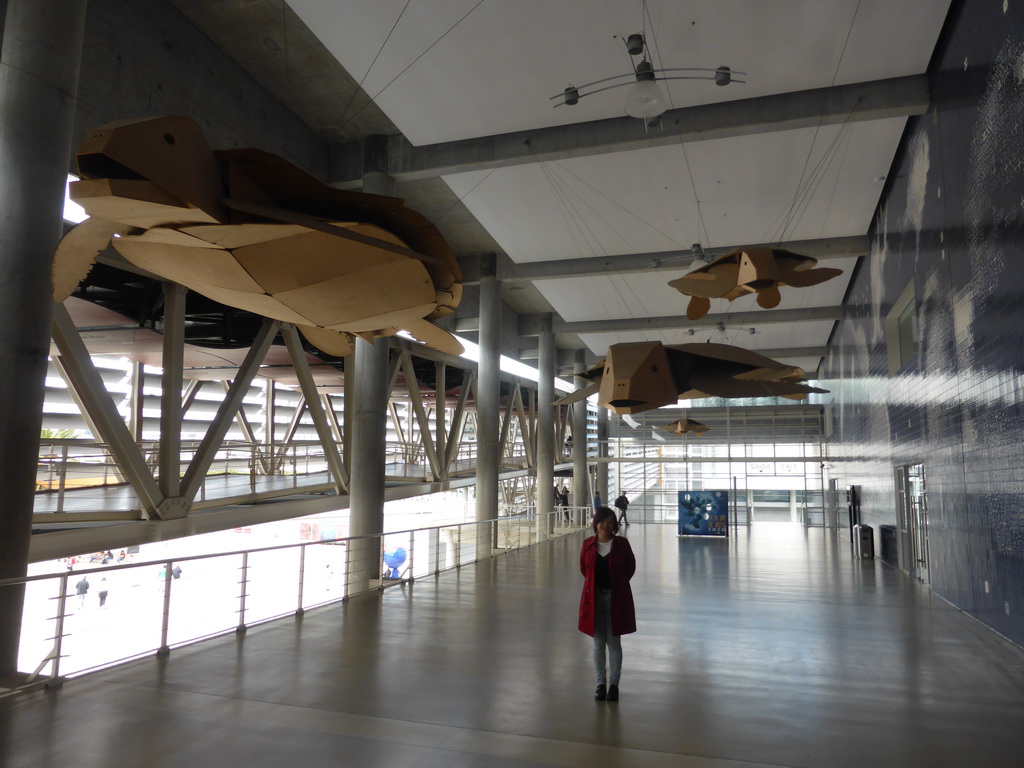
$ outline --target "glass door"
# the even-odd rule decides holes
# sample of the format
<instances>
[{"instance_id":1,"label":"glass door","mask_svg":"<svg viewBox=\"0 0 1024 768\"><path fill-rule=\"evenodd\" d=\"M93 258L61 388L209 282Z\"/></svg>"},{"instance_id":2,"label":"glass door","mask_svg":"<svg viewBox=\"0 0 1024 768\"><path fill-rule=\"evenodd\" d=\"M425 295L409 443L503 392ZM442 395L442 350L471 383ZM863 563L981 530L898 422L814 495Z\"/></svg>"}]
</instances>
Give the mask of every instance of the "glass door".
<instances>
[{"instance_id":1,"label":"glass door","mask_svg":"<svg viewBox=\"0 0 1024 768\"><path fill-rule=\"evenodd\" d=\"M900 497L900 532L905 537L906 547L904 552L908 572L923 582L929 583L929 566L927 508L925 485L925 468L923 464L900 466L897 471Z\"/></svg>"}]
</instances>

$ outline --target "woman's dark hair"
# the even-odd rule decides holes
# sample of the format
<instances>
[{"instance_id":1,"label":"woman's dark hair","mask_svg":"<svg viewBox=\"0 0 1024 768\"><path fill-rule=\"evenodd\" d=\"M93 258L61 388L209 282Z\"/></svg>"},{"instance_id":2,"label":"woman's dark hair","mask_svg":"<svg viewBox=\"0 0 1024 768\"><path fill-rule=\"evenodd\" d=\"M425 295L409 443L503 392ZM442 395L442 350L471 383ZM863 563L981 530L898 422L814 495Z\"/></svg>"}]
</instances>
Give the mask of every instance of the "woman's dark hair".
<instances>
[{"instance_id":1,"label":"woman's dark hair","mask_svg":"<svg viewBox=\"0 0 1024 768\"><path fill-rule=\"evenodd\" d=\"M601 507L594 513L592 521L592 527L595 533L597 532L597 524L606 519L611 520L613 534L617 534L619 529L616 513L608 507Z\"/></svg>"}]
</instances>

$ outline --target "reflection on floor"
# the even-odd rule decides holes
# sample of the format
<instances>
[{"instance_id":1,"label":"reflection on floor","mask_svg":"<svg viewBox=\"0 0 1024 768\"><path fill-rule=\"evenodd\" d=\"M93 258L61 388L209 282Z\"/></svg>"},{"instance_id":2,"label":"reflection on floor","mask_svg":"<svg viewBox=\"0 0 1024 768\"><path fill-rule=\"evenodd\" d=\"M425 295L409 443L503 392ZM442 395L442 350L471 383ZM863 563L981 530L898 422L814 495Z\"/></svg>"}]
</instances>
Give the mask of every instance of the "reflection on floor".
<instances>
[{"instance_id":1,"label":"reflection on floor","mask_svg":"<svg viewBox=\"0 0 1024 768\"><path fill-rule=\"evenodd\" d=\"M367 597L173 652L167 660L149 659L70 681L61 690L38 692L0 701L0 765L10 768L85 766L240 767L399 766L702 766L936 767L949 766L1021 767L1024 753L1024 652L878 561L853 561L848 544L819 529L764 523L730 540L678 539L669 525L633 525L627 530L640 564L634 582L640 631L624 639L625 663L619 703L595 702L588 639L576 631L579 535Z\"/></svg>"}]
</instances>

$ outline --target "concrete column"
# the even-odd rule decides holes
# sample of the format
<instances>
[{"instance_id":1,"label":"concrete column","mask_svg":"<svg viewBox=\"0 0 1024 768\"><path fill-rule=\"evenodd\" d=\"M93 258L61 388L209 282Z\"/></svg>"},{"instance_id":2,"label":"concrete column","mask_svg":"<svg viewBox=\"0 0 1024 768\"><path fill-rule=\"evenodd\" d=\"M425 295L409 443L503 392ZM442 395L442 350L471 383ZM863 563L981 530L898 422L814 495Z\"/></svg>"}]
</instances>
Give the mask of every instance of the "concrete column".
<instances>
[{"instance_id":1,"label":"concrete column","mask_svg":"<svg viewBox=\"0 0 1024 768\"><path fill-rule=\"evenodd\" d=\"M166 499L180 496L183 362L184 356L185 307L186 288L174 283L164 282L163 355L162 359L160 437L159 452L159 484L161 492Z\"/></svg>"},{"instance_id":2,"label":"concrete column","mask_svg":"<svg viewBox=\"0 0 1024 768\"><path fill-rule=\"evenodd\" d=\"M61 236L63 199L71 152L74 109L83 37L86 4L78 0L8 0L0 65L0 311L0 484L5 499L0 509L0 579L26 575L34 495L35 472L40 434L52 308L50 270L53 252ZM0 588L0 684L16 674L23 596L23 588Z\"/></svg>"},{"instance_id":3,"label":"concrete column","mask_svg":"<svg viewBox=\"0 0 1024 768\"><path fill-rule=\"evenodd\" d=\"M498 489L500 466L500 352L501 284L496 275L496 257L492 254L481 257L479 315L479 355L477 389L477 430L476 517L478 521L495 519L498 514ZM482 558L489 556L491 549L489 526L480 526L477 539L477 557Z\"/></svg>"},{"instance_id":4,"label":"concrete column","mask_svg":"<svg viewBox=\"0 0 1024 768\"><path fill-rule=\"evenodd\" d=\"M376 537L362 541L352 542L349 548L349 593L368 589L370 580L380 579L383 569L379 535L383 530L390 350L389 340L385 338L371 342L356 338L354 358L354 386L350 388L348 380L350 366L346 366L345 408L346 454L351 453L347 468L350 474L349 495L350 535ZM362 191L371 194L395 196L395 180L382 172L373 171L364 174Z\"/></svg>"},{"instance_id":5,"label":"concrete column","mask_svg":"<svg viewBox=\"0 0 1024 768\"><path fill-rule=\"evenodd\" d=\"M536 449L536 460L537 492L536 508L538 525L537 541L543 540L551 529L553 521L551 514L554 508L553 496L555 451L554 440L554 409L551 404L554 400L554 380L557 374L557 356L551 314L542 316L539 338L537 434Z\"/></svg>"},{"instance_id":6,"label":"concrete column","mask_svg":"<svg viewBox=\"0 0 1024 768\"><path fill-rule=\"evenodd\" d=\"M131 398L129 428L136 441L141 443L143 438L144 420L144 393L145 379L144 364L135 360L132 364L131 385Z\"/></svg>"},{"instance_id":7,"label":"concrete column","mask_svg":"<svg viewBox=\"0 0 1024 768\"><path fill-rule=\"evenodd\" d=\"M610 453L608 444L609 436L609 411L605 408L598 406L597 411L598 421L597 425L598 433L598 457L606 460ZM609 466L607 461L599 461L597 465L597 492L600 496L602 506L610 507L612 500L609 487Z\"/></svg>"},{"instance_id":8,"label":"concrete column","mask_svg":"<svg viewBox=\"0 0 1024 768\"><path fill-rule=\"evenodd\" d=\"M350 536L373 536L383 531L386 454L388 383L390 352L389 341L385 338L371 343L361 339L356 339L355 364L355 398L352 428L352 469L349 500L350 518ZM349 551L349 592L364 591L369 585L369 581L380 577L382 570L379 538L352 542Z\"/></svg>"},{"instance_id":9,"label":"concrete column","mask_svg":"<svg viewBox=\"0 0 1024 768\"><path fill-rule=\"evenodd\" d=\"M574 507L591 507L591 500L589 494L589 482L587 460L587 400L583 399L572 406L573 441L571 455L573 468L572 503ZM585 362L585 349L576 350L575 357L574 373L581 373L586 369Z\"/></svg>"}]
</instances>

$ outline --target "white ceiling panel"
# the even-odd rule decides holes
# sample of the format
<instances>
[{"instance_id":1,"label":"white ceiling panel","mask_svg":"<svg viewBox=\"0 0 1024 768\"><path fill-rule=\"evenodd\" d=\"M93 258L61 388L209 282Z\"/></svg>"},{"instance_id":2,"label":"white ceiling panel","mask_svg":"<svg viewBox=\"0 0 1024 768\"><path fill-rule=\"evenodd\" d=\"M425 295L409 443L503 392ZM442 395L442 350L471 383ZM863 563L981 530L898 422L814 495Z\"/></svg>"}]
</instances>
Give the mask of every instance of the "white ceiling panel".
<instances>
[{"instance_id":1,"label":"white ceiling panel","mask_svg":"<svg viewBox=\"0 0 1024 768\"><path fill-rule=\"evenodd\" d=\"M447 184L515 262L523 262L681 249L700 241L705 247L864 234L868 225L905 124L905 119L890 119L852 125L812 128L709 141L663 147L446 176Z\"/></svg>"},{"instance_id":2,"label":"white ceiling panel","mask_svg":"<svg viewBox=\"0 0 1024 768\"><path fill-rule=\"evenodd\" d=\"M667 83L675 107L737 99L922 72L949 6L948 0L720 0L713 2L648 1L649 19L645 21L642 0L482 0L345 0L290 0L290 5L411 142L418 145L623 115L624 88L585 98L576 107L553 108L549 97L570 83L577 85L631 71L621 38L645 30L656 67L729 67L746 73L747 83L721 88L700 80Z\"/></svg>"},{"instance_id":3,"label":"white ceiling panel","mask_svg":"<svg viewBox=\"0 0 1024 768\"><path fill-rule=\"evenodd\" d=\"M660 81L674 109L925 73L950 4L948 0L476 0L288 0L295 11L410 142L417 146L622 117L626 87L583 97L577 106L558 106L548 98L564 88L633 71L622 41L626 35L643 31L655 67L729 66L744 73L746 82L719 87L708 81ZM749 124L763 126L757 134L621 151L604 144L589 155L441 177L498 248L516 263L686 251L696 242L707 248L865 236L907 121L905 116L791 130L772 130L773 108L748 104ZM664 257L645 272L534 281L529 294L568 323L669 316L684 318L676 330L579 334L590 351L602 356L610 344L643 339L679 343L706 338L707 330L686 336L685 311L688 299L666 285L689 270L689 256ZM731 313L758 333L737 336L736 343L751 349L805 349L826 345L833 321L756 322L768 314L746 296L733 302L713 301L711 313ZM842 277L808 289L783 288L780 310L840 306L856 261L852 258L824 262L844 270ZM805 355L792 362L812 371L820 359ZM635 120L636 137L659 129ZM916 114L920 103L910 96L903 114ZM459 159L457 143L443 151Z\"/></svg>"}]
</instances>

